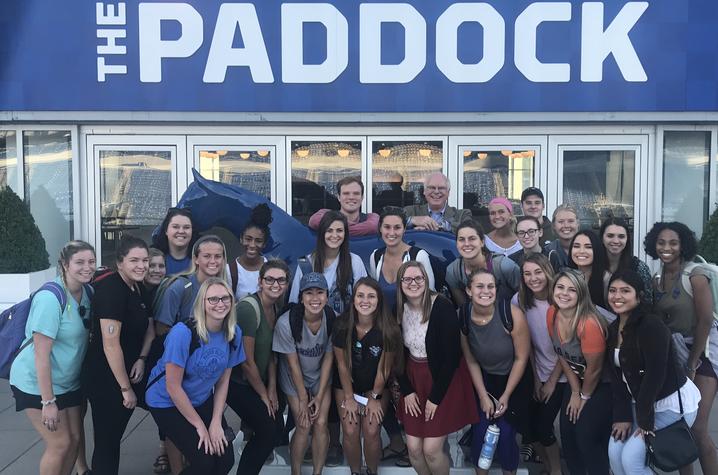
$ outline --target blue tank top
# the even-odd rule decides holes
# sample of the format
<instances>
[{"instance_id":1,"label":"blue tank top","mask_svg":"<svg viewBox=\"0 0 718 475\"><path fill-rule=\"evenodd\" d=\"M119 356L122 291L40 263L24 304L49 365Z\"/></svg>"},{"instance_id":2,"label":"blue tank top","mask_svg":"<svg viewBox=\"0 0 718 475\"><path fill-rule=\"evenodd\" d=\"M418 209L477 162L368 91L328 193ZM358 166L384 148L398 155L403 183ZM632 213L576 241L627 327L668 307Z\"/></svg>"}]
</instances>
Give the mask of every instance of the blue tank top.
<instances>
[{"instance_id":1,"label":"blue tank top","mask_svg":"<svg viewBox=\"0 0 718 475\"><path fill-rule=\"evenodd\" d=\"M396 299L397 287L396 282L392 283L388 283L380 271L378 283L383 293L386 306L392 312L396 304Z\"/></svg>"}]
</instances>

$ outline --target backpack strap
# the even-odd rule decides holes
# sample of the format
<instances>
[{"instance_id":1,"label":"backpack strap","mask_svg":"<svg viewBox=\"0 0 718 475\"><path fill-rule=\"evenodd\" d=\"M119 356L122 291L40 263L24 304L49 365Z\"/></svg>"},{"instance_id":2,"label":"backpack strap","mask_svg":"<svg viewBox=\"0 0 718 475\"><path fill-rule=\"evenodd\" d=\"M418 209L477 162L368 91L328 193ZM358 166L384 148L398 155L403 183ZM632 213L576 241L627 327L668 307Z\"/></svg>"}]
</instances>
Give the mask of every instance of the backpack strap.
<instances>
[{"instance_id":1,"label":"backpack strap","mask_svg":"<svg viewBox=\"0 0 718 475\"><path fill-rule=\"evenodd\" d=\"M29 299L31 302L38 293L43 290L51 292L57 299L60 306L60 314L62 314L67 304L67 295L63 287L59 284L53 281L50 281L45 283L38 289L30 295ZM21 352L33 342L32 336L21 345L15 353L13 359L17 357Z\"/></svg>"},{"instance_id":2,"label":"backpack strap","mask_svg":"<svg viewBox=\"0 0 718 475\"><path fill-rule=\"evenodd\" d=\"M232 290L235 295L236 295L238 284L238 262L235 260L229 265L230 273Z\"/></svg>"},{"instance_id":3,"label":"backpack strap","mask_svg":"<svg viewBox=\"0 0 718 475\"><path fill-rule=\"evenodd\" d=\"M681 283L684 289L689 296L693 298L693 293L692 284L690 280L691 274L693 270L701 265L701 263L694 262L690 262L685 264L685 265L681 272Z\"/></svg>"},{"instance_id":4,"label":"backpack strap","mask_svg":"<svg viewBox=\"0 0 718 475\"><path fill-rule=\"evenodd\" d=\"M415 261L417 260L418 252L421 251L421 248L415 246L411 246L408 251L410 259L411 260Z\"/></svg>"},{"instance_id":5,"label":"backpack strap","mask_svg":"<svg viewBox=\"0 0 718 475\"><path fill-rule=\"evenodd\" d=\"M336 318L336 314L332 308L328 305L325 305L324 309L324 313L326 320L328 337L331 338L333 327L334 322Z\"/></svg>"},{"instance_id":6,"label":"backpack strap","mask_svg":"<svg viewBox=\"0 0 718 475\"><path fill-rule=\"evenodd\" d=\"M256 328L259 328L261 321L261 315L260 304L258 300L257 293L251 294L244 297L236 303L239 304L245 302L250 304L255 314L256 318Z\"/></svg>"},{"instance_id":7,"label":"backpack strap","mask_svg":"<svg viewBox=\"0 0 718 475\"><path fill-rule=\"evenodd\" d=\"M471 313L471 307L472 303L469 298L465 303L460 309L460 318L461 332L467 337L469 333L469 321Z\"/></svg>"},{"instance_id":8,"label":"backpack strap","mask_svg":"<svg viewBox=\"0 0 718 475\"><path fill-rule=\"evenodd\" d=\"M511 304L509 300L506 299L502 299L496 303L502 323L507 332L510 333L513 331L513 316L511 310Z\"/></svg>"},{"instance_id":9,"label":"backpack strap","mask_svg":"<svg viewBox=\"0 0 718 475\"><path fill-rule=\"evenodd\" d=\"M379 268L378 270L379 263L386 250L385 246L384 248L379 248L374 251L374 266L377 271L377 276L379 273Z\"/></svg>"}]
</instances>

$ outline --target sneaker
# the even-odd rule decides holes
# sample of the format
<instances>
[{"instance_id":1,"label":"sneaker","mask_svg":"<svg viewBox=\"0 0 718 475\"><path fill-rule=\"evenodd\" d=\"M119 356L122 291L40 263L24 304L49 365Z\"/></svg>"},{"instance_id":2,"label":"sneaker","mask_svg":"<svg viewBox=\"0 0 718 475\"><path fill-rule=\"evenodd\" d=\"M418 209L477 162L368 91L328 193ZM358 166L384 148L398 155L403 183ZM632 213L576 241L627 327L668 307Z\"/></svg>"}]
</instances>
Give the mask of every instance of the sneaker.
<instances>
[{"instance_id":1,"label":"sneaker","mask_svg":"<svg viewBox=\"0 0 718 475\"><path fill-rule=\"evenodd\" d=\"M334 467L338 466L342 464L344 460L343 450L341 445L335 445L329 447L327 454L325 465L328 467Z\"/></svg>"}]
</instances>

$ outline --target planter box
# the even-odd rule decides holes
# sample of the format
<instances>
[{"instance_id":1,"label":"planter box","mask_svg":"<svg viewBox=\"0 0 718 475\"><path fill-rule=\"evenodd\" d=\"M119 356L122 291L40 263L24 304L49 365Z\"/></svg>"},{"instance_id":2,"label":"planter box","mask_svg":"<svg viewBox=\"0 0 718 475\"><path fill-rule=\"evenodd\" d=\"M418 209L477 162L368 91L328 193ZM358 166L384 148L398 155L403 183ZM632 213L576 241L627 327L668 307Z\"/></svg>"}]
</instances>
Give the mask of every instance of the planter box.
<instances>
[{"instance_id":1,"label":"planter box","mask_svg":"<svg viewBox=\"0 0 718 475\"><path fill-rule=\"evenodd\" d=\"M42 284L55 278L57 274L56 267L52 267L42 271L33 272L26 274L0 274L0 311L1 311L28 297L30 293L39 288Z\"/></svg>"}]
</instances>

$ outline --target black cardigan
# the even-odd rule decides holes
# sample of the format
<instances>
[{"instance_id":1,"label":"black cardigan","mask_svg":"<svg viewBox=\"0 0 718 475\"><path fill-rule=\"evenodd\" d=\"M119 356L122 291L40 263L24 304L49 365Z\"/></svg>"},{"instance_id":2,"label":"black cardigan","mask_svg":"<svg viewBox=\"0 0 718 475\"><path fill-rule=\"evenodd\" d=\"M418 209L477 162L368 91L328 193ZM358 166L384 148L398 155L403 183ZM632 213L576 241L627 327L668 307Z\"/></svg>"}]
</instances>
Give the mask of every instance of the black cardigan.
<instances>
[{"instance_id":1,"label":"black cardigan","mask_svg":"<svg viewBox=\"0 0 718 475\"><path fill-rule=\"evenodd\" d=\"M650 430L654 429L654 412L655 402L672 394L685 384L686 376L678 367L673 349L670 331L657 316L638 312L630 316L623 329L623 339L619 355L620 369L614 365L614 352L618 338L619 318L608 327L608 334L605 366L608 368L613 392L613 422L632 422L631 400L635 398L637 423L640 428ZM630 392L622 378L622 372L627 382Z\"/></svg>"},{"instance_id":2,"label":"black cardigan","mask_svg":"<svg viewBox=\"0 0 718 475\"><path fill-rule=\"evenodd\" d=\"M433 383L428 399L435 404L439 405L447 391L455 372L459 365L461 355L460 334L460 327L456 311L450 301L439 294L434 301L429 319L425 341L429 368L432 376ZM402 393L405 397L415 391L410 382L406 372L398 377ZM405 353L408 358L408 350L405 349Z\"/></svg>"}]
</instances>

